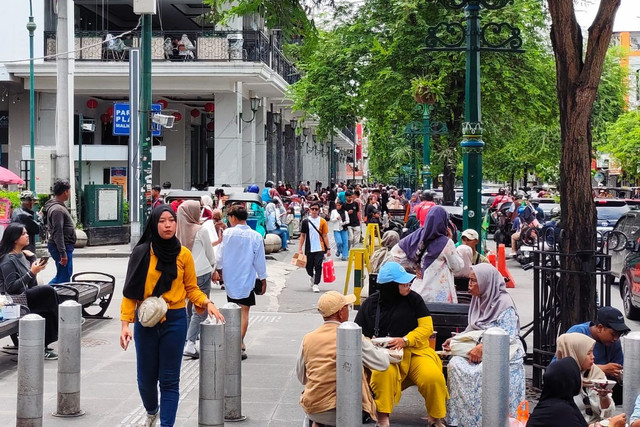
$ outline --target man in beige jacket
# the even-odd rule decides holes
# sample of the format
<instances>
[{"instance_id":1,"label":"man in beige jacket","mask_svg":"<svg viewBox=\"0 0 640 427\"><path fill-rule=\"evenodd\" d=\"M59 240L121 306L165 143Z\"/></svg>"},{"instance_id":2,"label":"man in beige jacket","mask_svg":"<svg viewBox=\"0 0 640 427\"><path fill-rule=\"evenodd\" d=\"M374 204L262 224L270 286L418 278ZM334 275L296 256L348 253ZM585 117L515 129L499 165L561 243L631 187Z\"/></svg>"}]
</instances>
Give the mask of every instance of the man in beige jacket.
<instances>
[{"instance_id":1,"label":"man in beige jacket","mask_svg":"<svg viewBox=\"0 0 640 427\"><path fill-rule=\"evenodd\" d=\"M356 297L352 294L346 296L334 291L329 291L322 295L318 302L317 307L324 320L323 325L304 336L297 361L296 372L299 380L305 387L300 399L300 404L307 415L314 423L314 427L319 425L336 426L336 404L337 398L336 383L337 330L339 325L349 319L349 305L355 302ZM384 349L374 346L368 338L362 336L362 357L363 365L371 370L384 371L388 368L390 363L388 354ZM375 420L376 408L366 377L363 372L362 395L362 408Z\"/></svg>"}]
</instances>

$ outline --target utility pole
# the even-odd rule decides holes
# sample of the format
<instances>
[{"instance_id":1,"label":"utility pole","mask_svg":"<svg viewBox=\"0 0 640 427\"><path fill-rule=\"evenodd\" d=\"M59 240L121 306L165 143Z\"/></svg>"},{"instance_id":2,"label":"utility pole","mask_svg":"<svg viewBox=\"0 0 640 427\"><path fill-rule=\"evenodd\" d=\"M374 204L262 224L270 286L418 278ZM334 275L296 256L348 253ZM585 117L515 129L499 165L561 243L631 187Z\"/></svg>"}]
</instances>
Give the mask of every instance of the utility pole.
<instances>
[{"instance_id":1,"label":"utility pole","mask_svg":"<svg viewBox=\"0 0 640 427\"><path fill-rule=\"evenodd\" d=\"M32 5L32 0L29 3L30 13L27 29L29 33L30 61L29 65L30 77L30 153L29 174L29 187L32 192L35 192L35 142L34 137L35 127L34 110L35 106L34 97L34 33L37 27L34 21Z\"/></svg>"}]
</instances>

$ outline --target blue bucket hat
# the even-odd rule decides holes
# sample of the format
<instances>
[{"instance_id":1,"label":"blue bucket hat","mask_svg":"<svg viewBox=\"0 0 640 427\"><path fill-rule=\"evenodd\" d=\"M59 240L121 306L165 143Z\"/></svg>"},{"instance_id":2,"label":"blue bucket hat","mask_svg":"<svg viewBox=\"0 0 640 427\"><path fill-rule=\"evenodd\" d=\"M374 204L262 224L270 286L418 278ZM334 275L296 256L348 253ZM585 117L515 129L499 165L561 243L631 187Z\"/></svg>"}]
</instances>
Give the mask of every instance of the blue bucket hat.
<instances>
[{"instance_id":1,"label":"blue bucket hat","mask_svg":"<svg viewBox=\"0 0 640 427\"><path fill-rule=\"evenodd\" d=\"M409 283L415 279L415 274L411 274L406 272L404 268L398 263L394 262L388 262L383 265L379 271L377 281L380 284L394 282L402 284Z\"/></svg>"}]
</instances>

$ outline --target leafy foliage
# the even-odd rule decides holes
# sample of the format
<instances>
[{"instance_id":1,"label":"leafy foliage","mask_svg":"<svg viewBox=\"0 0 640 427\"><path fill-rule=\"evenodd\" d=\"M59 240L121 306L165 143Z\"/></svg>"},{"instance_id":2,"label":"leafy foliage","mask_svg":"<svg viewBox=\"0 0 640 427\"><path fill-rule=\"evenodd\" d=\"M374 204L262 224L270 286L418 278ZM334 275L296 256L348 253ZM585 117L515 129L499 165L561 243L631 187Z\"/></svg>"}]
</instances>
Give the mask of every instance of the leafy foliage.
<instances>
[{"instance_id":1,"label":"leafy foliage","mask_svg":"<svg viewBox=\"0 0 640 427\"><path fill-rule=\"evenodd\" d=\"M609 126L607 130L607 144L602 148L614 155L615 158L619 160L623 169L627 175L636 178L640 178L640 173L638 166L640 163L640 111L634 110L623 114L619 116L617 121Z\"/></svg>"}]
</instances>

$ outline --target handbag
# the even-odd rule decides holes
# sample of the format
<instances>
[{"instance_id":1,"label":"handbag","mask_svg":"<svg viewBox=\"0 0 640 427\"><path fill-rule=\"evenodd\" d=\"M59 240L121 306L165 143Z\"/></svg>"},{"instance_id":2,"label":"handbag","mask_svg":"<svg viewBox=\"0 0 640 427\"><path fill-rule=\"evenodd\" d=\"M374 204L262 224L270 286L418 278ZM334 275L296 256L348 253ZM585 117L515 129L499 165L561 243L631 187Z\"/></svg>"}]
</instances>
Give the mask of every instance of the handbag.
<instances>
[{"instance_id":1,"label":"handbag","mask_svg":"<svg viewBox=\"0 0 640 427\"><path fill-rule=\"evenodd\" d=\"M256 295L261 295L265 294L262 291L262 280L256 277L254 285L254 290L253 290ZM266 294L266 290L265 288L265 292Z\"/></svg>"},{"instance_id":2,"label":"handbag","mask_svg":"<svg viewBox=\"0 0 640 427\"><path fill-rule=\"evenodd\" d=\"M459 356L468 358L468 352L481 342L481 338L485 331L483 330L473 330L468 332L460 333L451 338L450 344L451 356ZM509 360L513 360L518 349L518 342L510 343L509 348Z\"/></svg>"},{"instance_id":3,"label":"handbag","mask_svg":"<svg viewBox=\"0 0 640 427\"><path fill-rule=\"evenodd\" d=\"M401 364L404 354L404 349L391 349L383 346L387 353L389 357L389 362L395 364ZM374 334L377 338L379 335L379 330L380 308L380 302L378 298L378 301L376 311L375 323L374 330Z\"/></svg>"},{"instance_id":4,"label":"handbag","mask_svg":"<svg viewBox=\"0 0 640 427\"><path fill-rule=\"evenodd\" d=\"M166 314L168 310L168 307L165 300L161 296L159 297L150 296L143 301L138 308L138 312L137 314L138 320L143 327L154 327Z\"/></svg>"}]
</instances>

